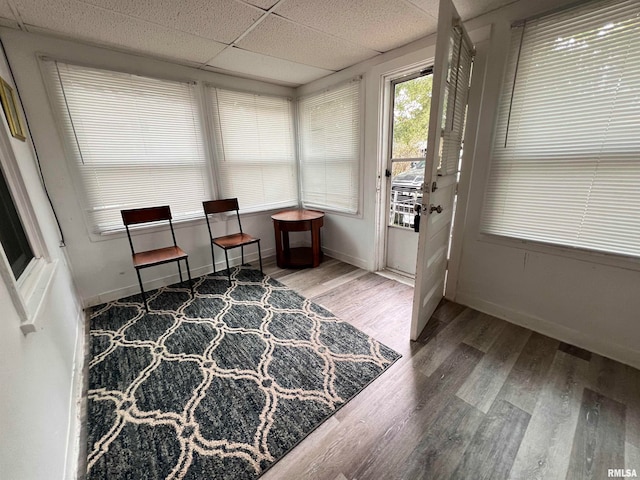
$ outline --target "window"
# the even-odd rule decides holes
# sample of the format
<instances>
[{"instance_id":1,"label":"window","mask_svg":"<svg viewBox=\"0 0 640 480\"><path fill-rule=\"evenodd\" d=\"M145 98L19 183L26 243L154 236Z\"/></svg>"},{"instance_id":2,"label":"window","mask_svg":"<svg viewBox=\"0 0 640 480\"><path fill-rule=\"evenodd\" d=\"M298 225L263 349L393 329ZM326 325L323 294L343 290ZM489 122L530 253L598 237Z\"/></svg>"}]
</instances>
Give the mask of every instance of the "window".
<instances>
[{"instance_id":1,"label":"window","mask_svg":"<svg viewBox=\"0 0 640 480\"><path fill-rule=\"evenodd\" d=\"M83 199L88 221L96 234L122 229L120 209L169 204L176 220L193 218L202 215L202 200L211 198L209 166L206 158L195 84L169 81L60 63L46 60L44 65L50 78L51 95L57 111L61 113L61 127L72 159L77 185Z\"/></svg>"},{"instance_id":2,"label":"window","mask_svg":"<svg viewBox=\"0 0 640 480\"><path fill-rule=\"evenodd\" d=\"M239 92L208 87L208 98L213 112L214 140L216 155L216 171L222 197L238 197L242 211L274 209L298 204L297 169L295 151L295 140L292 101L286 98Z\"/></svg>"},{"instance_id":3,"label":"window","mask_svg":"<svg viewBox=\"0 0 640 480\"><path fill-rule=\"evenodd\" d=\"M486 233L635 257L640 257L640 137L637 130L640 123L640 3L634 0L593 3L528 21L514 29L512 46L499 112L492 157L492 166L485 201L482 229Z\"/></svg>"},{"instance_id":4,"label":"window","mask_svg":"<svg viewBox=\"0 0 640 480\"><path fill-rule=\"evenodd\" d=\"M7 287L9 297L21 322L20 329L24 335L37 331L36 321L43 316L37 315L43 302L49 291L49 287L56 268L57 261L50 258L37 219L18 166L18 162L6 129L0 129L0 279ZM28 160L29 156L22 151L20 160Z\"/></svg>"},{"instance_id":5,"label":"window","mask_svg":"<svg viewBox=\"0 0 640 480\"><path fill-rule=\"evenodd\" d=\"M10 193L9 188L2 172L0 172L0 242L5 253L14 276L16 280L20 277L34 256Z\"/></svg>"},{"instance_id":6,"label":"window","mask_svg":"<svg viewBox=\"0 0 640 480\"><path fill-rule=\"evenodd\" d=\"M360 167L360 89L360 80L355 80L344 85L300 99L298 104L300 165L302 202L306 206L357 214L359 205Z\"/></svg>"}]
</instances>

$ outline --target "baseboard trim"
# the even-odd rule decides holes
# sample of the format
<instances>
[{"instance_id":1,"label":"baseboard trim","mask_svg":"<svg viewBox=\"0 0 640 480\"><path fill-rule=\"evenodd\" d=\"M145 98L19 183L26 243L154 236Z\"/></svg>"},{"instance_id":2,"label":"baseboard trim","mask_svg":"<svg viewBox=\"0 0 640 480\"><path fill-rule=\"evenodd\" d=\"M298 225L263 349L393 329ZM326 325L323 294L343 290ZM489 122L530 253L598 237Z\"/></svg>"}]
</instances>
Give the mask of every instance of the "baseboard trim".
<instances>
[{"instance_id":1,"label":"baseboard trim","mask_svg":"<svg viewBox=\"0 0 640 480\"><path fill-rule=\"evenodd\" d=\"M113 290L83 300L84 309L90 307L140 293L138 283ZM179 275L176 273L171 275L144 281L145 291L149 291L179 282ZM191 269L191 275L193 279L213 272L212 264L205 264ZM257 251L245 254L245 262L257 265L259 259ZM238 251L238 255L230 256L229 260L230 266L235 266L241 264L241 256ZM275 256L275 249L262 250L263 267L265 263L265 259ZM216 260L216 271L226 270L226 263L222 260Z\"/></svg>"},{"instance_id":2,"label":"baseboard trim","mask_svg":"<svg viewBox=\"0 0 640 480\"><path fill-rule=\"evenodd\" d=\"M398 272L388 269L379 270L374 273L378 275L392 280L393 280L411 287L415 289L415 277L410 276L402 274Z\"/></svg>"},{"instance_id":3,"label":"baseboard trim","mask_svg":"<svg viewBox=\"0 0 640 480\"><path fill-rule=\"evenodd\" d=\"M67 440L65 466L65 472L63 478L68 479L74 479L78 478L78 461L80 450L80 446L82 422L81 415L82 410L81 407L83 388L84 349L85 335L85 313L79 308L76 320L76 336L74 350L74 355L70 393L69 406L69 423L67 431Z\"/></svg>"},{"instance_id":4,"label":"baseboard trim","mask_svg":"<svg viewBox=\"0 0 640 480\"><path fill-rule=\"evenodd\" d=\"M368 271L373 271L372 264L363 259L358 258L341 252L324 247L322 247L323 252L327 255L333 258L352 265Z\"/></svg>"},{"instance_id":5,"label":"baseboard trim","mask_svg":"<svg viewBox=\"0 0 640 480\"><path fill-rule=\"evenodd\" d=\"M485 313L556 339L588 350L595 353L631 366L640 369L640 352L614 343L606 342L570 328L491 302L457 291L455 302Z\"/></svg>"}]
</instances>

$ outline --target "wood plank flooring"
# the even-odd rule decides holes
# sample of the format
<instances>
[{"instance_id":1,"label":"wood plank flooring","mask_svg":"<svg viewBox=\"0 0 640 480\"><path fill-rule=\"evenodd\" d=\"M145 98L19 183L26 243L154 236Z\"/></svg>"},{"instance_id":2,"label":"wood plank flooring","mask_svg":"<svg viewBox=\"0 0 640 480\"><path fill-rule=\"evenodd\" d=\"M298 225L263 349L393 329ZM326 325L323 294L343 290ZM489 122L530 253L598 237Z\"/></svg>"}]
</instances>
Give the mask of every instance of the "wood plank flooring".
<instances>
[{"instance_id":1,"label":"wood plank flooring","mask_svg":"<svg viewBox=\"0 0 640 480\"><path fill-rule=\"evenodd\" d=\"M328 258L318 268L296 271L278 269L274 264L265 265L265 272L402 354L402 358L263 475L263 480L300 479L344 480L393 479L604 479L608 469L635 469L640 476L640 371L625 365L450 302L441 303L418 342L409 342L412 287Z\"/></svg>"}]
</instances>

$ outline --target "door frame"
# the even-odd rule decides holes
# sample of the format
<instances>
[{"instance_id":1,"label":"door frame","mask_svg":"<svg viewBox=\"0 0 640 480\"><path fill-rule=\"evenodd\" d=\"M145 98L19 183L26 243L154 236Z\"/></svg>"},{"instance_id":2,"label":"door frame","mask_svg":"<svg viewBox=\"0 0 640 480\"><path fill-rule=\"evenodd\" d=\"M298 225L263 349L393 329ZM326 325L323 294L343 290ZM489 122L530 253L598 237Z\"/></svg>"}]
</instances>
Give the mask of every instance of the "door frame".
<instances>
[{"instance_id":1,"label":"door frame","mask_svg":"<svg viewBox=\"0 0 640 480\"><path fill-rule=\"evenodd\" d=\"M391 145L392 110L391 105L392 88L393 82L405 76L410 80L411 76L433 65L435 44L429 47L432 56L425 56L424 60L403 65L402 63L396 68L385 70L379 74L380 81L378 113L377 144L378 158L375 233L375 247L374 270L379 271L386 267L386 263L388 239L388 209L391 181L385 177L385 171L388 167Z\"/></svg>"},{"instance_id":2,"label":"door frame","mask_svg":"<svg viewBox=\"0 0 640 480\"><path fill-rule=\"evenodd\" d=\"M375 123L377 165L376 170L376 198L374 232L375 236L373 270L378 271L384 268L386 260L386 232L388 213L386 204L390 186L384 174L386 168L389 137L388 130L390 83L392 78L434 65L435 57L435 35L431 35L425 46L374 66L367 76L371 85L377 85L377 92L370 92L367 97L372 94L378 98L376 125ZM447 299L454 300L456 296L456 290L463 253L462 245L466 221L474 221L466 218L470 186L470 179L472 174L482 102L482 94L486 76L487 52L493 37L494 26L486 25L467 32L476 47L467 116L467 123L464 141L467 147L463 153L463 162L458 187L458 194L452 239L449 268L446 285Z\"/></svg>"},{"instance_id":3,"label":"door frame","mask_svg":"<svg viewBox=\"0 0 640 480\"><path fill-rule=\"evenodd\" d=\"M445 286L445 299L455 301L459 276L463 253L463 243L467 220L468 202L475 155L478 129L482 103L482 93L484 89L486 72L487 52L489 45L489 30L483 30L481 35L475 35L471 31L470 36L474 40L475 52L473 64L473 72L468 97L466 130L463 141L467 147L463 150L461 167L458 182L456 208L454 215L449 250L450 248L448 271Z\"/></svg>"}]
</instances>

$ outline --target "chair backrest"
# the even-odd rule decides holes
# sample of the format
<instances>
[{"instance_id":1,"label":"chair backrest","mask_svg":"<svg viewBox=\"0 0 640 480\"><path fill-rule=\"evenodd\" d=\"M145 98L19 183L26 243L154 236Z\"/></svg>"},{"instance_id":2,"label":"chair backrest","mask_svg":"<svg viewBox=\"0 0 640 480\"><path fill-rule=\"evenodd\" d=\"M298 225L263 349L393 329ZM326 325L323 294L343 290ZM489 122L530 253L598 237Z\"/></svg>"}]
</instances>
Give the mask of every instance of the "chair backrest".
<instances>
[{"instance_id":1,"label":"chair backrest","mask_svg":"<svg viewBox=\"0 0 640 480\"><path fill-rule=\"evenodd\" d=\"M174 246L177 246L175 235L172 223L172 214L169 206L160 206L158 207L151 207L135 209L121 210L122 219L126 229L132 254L136 254L134 248L129 228L129 225L158 222L168 220L172 236Z\"/></svg>"},{"instance_id":2,"label":"chair backrest","mask_svg":"<svg viewBox=\"0 0 640 480\"><path fill-rule=\"evenodd\" d=\"M169 206L161 206L157 207L152 207L135 209L125 210L121 210L122 218L125 226L137 224L171 220L172 218L171 212Z\"/></svg>"},{"instance_id":3,"label":"chair backrest","mask_svg":"<svg viewBox=\"0 0 640 480\"><path fill-rule=\"evenodd\" d=\"M229 199L224 199L208 201L203 202L203 207L206 215L211 214L221 213L231 211L238 211L239 209L238 198L231 198Z\"/></svg>"},{"instance_id":4,"label":"chair backrest","mask_svg":"<svg viewBox=\"0 0 640 480\"><path fill-rule=\"evenodd\" d=\"M204 210L210 237L212 238L212 233L209 221L209 215L212 214L222 213L231 211L235 211L238 222L240 233L243 233L239 212L239 204L237 198L228 198L230 199L225 199L206 201L203 202L203 208Z\"/></svg>"}]
</instances>

